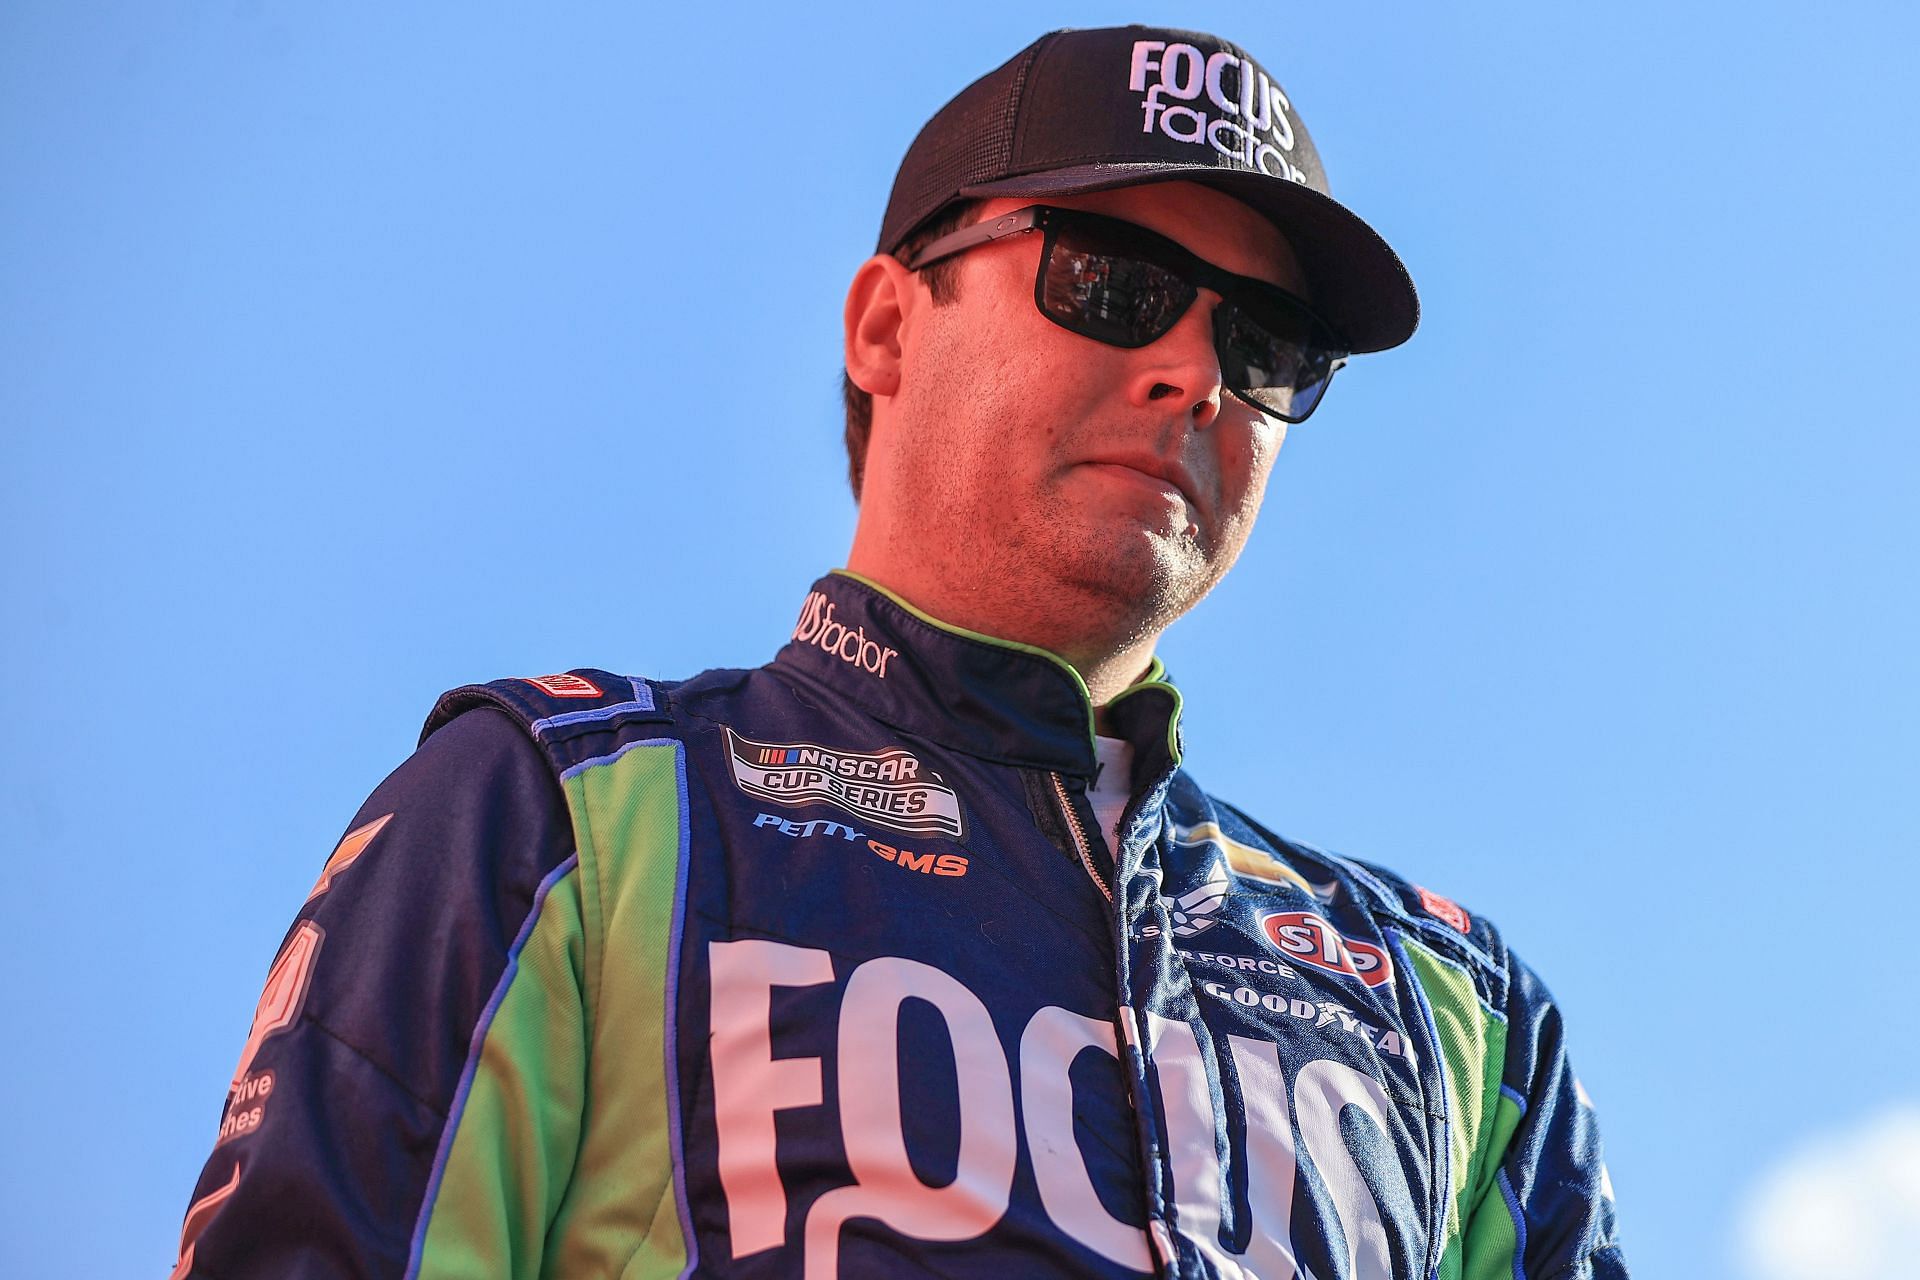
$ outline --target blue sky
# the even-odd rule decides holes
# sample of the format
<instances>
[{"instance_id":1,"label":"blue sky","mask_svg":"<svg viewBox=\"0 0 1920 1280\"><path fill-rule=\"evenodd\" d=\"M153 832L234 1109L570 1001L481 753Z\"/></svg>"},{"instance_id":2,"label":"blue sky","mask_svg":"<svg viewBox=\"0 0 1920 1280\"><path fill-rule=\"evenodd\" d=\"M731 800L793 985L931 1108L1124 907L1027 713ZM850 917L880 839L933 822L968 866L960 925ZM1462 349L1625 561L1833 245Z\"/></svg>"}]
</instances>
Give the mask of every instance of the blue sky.
<instances>
[{"instance_id":1,"label":"blue sky","mask_svg":"<svg viewBox=\"0 0 1920 1280\"><path fill-rule=\"evenodd\" d=\"M406 754L437 692L473 680L592 664L666 677L769 657L814 575L841 562L854 520L838 442L839 313L848 276L871 248L895 163L928 113L1047 27L1149 20L1221 31L1273 68L1313 132L1336 192L1395 243L1422 289L1426 320L1407 348L1356 361L1282 455L1255 540L1231 578L1162 647L1186 693L1195 773L1288 834L1392 865L1497 920L1566 1004L1580 1071L1602 1111L1630 1256L1644 1275L1773 1280L1808 1238L1831 1277L1888 1280L1875 1242L1914 1240L1920 1019L1907 977L1920 773L1913 392L1915 21L1906 6L1415 6L980 4L862 17L855 10L568 8L15 3L0 9L0 545L5 584L0 805L10 891L0 898L9 1139L0 1149L0 1272L72 1276L162 1275L259 988L283 931L362 796ZM1829 1202L1853 1207L1858 1256L1836 1261L1796 1213Z\"/></svg>"}]
</instances>

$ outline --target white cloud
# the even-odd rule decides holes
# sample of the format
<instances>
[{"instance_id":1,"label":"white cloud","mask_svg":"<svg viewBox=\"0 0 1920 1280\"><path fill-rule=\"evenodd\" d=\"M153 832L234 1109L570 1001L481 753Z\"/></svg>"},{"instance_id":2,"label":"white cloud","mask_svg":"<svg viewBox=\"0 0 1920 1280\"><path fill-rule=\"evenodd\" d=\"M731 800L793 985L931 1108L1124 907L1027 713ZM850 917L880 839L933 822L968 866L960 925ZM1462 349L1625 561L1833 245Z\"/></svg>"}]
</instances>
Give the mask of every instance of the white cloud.
<instances>
[{"instance_id":1,"label":"white cloud","mask_svg":"<svg viewBox=\"0 0 1920 1280\"><path fill-rule=\"evenodd\" d=\"M1920 1270L1920 1104L1887 1109L1846 1130L1825 1135L1785 1155L1756 1182L1747 1199L1737 1228L1745 1273L1759 1280L1912 1280Z\"/></svg>"}]
</instances>

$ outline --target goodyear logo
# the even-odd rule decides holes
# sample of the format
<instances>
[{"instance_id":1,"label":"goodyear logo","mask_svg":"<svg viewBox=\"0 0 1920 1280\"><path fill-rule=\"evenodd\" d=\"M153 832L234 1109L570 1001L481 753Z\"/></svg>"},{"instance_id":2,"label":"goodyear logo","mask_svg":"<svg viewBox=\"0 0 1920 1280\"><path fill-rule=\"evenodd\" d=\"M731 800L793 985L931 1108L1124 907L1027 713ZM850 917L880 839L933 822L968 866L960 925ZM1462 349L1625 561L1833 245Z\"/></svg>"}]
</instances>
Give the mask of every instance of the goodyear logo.
<instances>
[{"instance_id":1,"label":"goodyear logo","mask_svg":"<svg viewBox=\"0 0 1920 1280\"><path fill-rule=\"evenodd\" d=\"M870 753L847 752L810 743L762 743L727 730L726 734L735 784L746 794L791 808L824 803L891 830L959 839L965 834L958 796L909 751L898 747Z\"/></svg>"}]
</instances>

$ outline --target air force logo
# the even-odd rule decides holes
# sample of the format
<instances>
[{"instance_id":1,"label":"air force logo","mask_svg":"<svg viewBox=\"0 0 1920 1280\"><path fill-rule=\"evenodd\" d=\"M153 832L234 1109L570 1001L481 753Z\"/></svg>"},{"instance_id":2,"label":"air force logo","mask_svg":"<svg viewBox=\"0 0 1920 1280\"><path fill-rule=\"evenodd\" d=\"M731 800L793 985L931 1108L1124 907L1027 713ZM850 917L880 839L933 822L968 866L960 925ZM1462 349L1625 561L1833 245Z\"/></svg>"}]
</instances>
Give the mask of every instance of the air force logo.
<instances>
[{"instance_id":1,"label":"air force logo","mask_svg":"<svg viewBox=\"0 0 1920 1280\"><path fill-rule=\"evenodd\" d=\"M1162 902L1167 911L1171 933L1180 938L1192 937L1212 927L1225 904L1230 887L1230 881L1223 863L1215 862L1207 880L1199 887L1176 898L1162 896Z\"/></svg>"}]
</instances>

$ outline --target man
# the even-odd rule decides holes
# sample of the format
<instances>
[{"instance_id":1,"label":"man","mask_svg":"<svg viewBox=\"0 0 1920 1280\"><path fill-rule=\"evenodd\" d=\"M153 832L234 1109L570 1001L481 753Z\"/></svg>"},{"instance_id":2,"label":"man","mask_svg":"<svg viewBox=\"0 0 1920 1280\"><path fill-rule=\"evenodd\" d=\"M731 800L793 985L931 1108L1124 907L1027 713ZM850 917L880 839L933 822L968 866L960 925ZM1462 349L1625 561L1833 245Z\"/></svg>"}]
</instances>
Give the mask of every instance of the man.
<instances>
[{"instance_id":1,"label":"man","mask_svg":"<svg viewBox=\"0 0 1920 1280\"><path fill-rule=\"evenodd\" d=\"M592 669L455 690L433 711L420 750L377 789L327 863L272 969L185 1229L178 1275L1163 1275L1351 1278L1624 1276L1593 1117L1573 1079L1549 996L1484 919L1384 871L1279 838L1187 776L1176 693L1153 655L1157 636L1220 580L1246 541L1287 426L1311 413L1345 355L1403 342L1417 316L1412 287L1390 248L1329 196L1313 146L1278 83L1241 49L1200 33L1133 28L1050 34L966 90L929 123L902 163L876 254L857 270L846 306L850 465L862 511L848 568L814 584L789 643L769 666L660 683Z\"/></svg>"}]
</instances>

